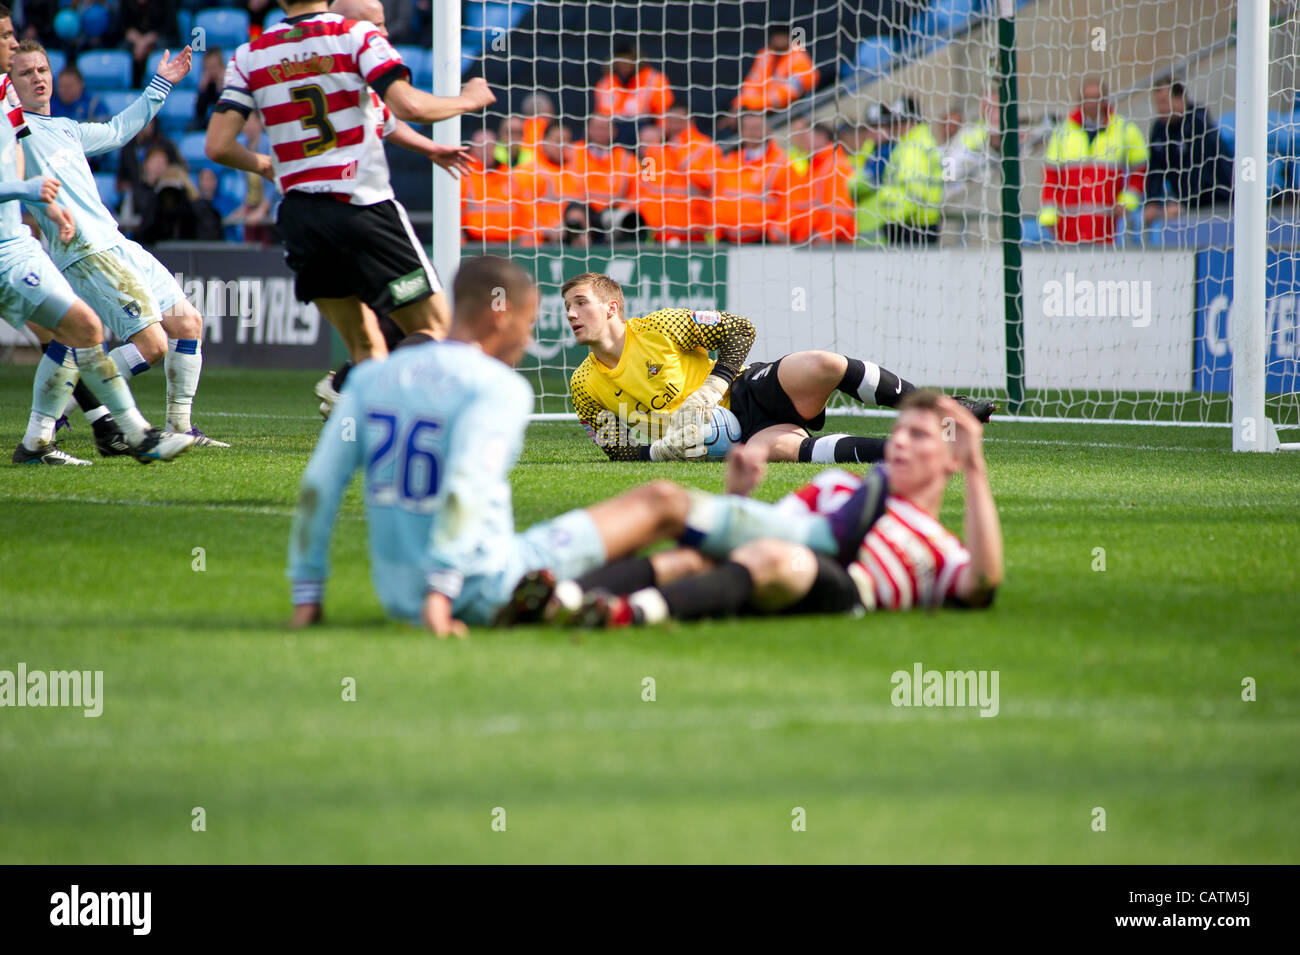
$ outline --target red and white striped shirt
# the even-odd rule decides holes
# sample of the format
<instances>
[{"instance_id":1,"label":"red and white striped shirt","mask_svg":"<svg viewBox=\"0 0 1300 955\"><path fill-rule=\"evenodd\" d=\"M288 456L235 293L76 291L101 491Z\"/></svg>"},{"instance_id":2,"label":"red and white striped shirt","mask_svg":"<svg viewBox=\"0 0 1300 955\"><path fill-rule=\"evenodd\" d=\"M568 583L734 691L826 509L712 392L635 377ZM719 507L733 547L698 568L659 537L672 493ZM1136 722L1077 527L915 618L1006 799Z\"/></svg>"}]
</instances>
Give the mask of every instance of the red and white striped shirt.
<instances>
[{"instance_id":1,"label":"red and white striped shirt","mask_svg":"<svg viewBox=\"0 0 1300 955\"><path fill-rule=\"evenodd\" d=\"M0 74L0 103L14 131L16 138L20 139L28 134L28 131L22 106L12 82L7 74Z\"/></svg>"},{"instance_id":2,"label":"red and white striped shirt","mask_svg":"<svg viewBox=\"0 0 1300 955\"><path fill-rule=\"evenodd\" d=\"M887 495L883 511L862 540L856 558L847 566L867 610L904 610L916 607L940 607L947 599L956 597L959 574L970 562L970 554L958 537L933 517L902 497ZM862 478L839 469L830 469L819 473L811 483L781 499L777 507L800 513L830 515L843 506L863 483Z\"/></svg>"},{"instance_id":3,"label":"red and white striped shirt","mask_svg":"<svg viewBox=\"0 0 1300 955\"><path fill-rule=\"evenodd\" d=\"M381 136L386 121L378 98L395 79L409 79L409 72L392 46L371 23L345 19L332 13L314 13L284 20L253 41L240 45L227 68L225 87L216 109L234 109L246 115L256 107L271 141L274 172L282 194L293 190L346 195L352 204L367 205L393 198Z\"/></svg>"}]
</instances>

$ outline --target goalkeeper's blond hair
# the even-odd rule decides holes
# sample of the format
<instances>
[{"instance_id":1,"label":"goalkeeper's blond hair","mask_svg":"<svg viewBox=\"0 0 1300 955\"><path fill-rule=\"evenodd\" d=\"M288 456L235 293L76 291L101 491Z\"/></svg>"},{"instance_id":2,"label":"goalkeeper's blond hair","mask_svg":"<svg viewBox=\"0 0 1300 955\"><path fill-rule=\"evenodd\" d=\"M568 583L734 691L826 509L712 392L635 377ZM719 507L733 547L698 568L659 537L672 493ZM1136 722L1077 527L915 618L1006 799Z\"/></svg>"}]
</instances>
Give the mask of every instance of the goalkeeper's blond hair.
<instances>
[{"instance_id":1,"label":"goalkeeper's blond hair","mask_svg":"<svg viewBox=\"0 0 1300 955\"><path fill-rule=\"evenodd\" d=\"M619 318L626 320L624 295L621 286L615 281L604 274L593 272L586 272L571 278L561 286L561 296L566 299L570 291L581 286L585 287L603 302L613 302L617 304Z\"/></svg>"}]
</instances>

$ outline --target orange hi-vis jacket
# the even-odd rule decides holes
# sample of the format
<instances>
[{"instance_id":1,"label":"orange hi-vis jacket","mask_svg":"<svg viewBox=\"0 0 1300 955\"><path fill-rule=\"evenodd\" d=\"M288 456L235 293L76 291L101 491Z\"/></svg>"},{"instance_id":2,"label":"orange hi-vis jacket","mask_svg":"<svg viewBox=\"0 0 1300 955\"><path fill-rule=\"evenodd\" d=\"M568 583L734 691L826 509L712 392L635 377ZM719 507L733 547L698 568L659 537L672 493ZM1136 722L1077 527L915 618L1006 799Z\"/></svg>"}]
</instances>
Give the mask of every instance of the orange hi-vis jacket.
<instances>
[{"instance_id":1,"label":"orange hi-vis jacket","mask_svg":"<svg viewBox=\"0 0 1300 955\"><path fill-rule=\"evenodd\" d=\"M751 67L737 97L733 100L732 109L744 109L764 112L783 108L814 89L817 84L818 76L811 59L802 47L792 47L784 52L776 52L764 46Z\"/></svg>"},{"instance_id":2,"label":"orange hi-vis jacket","mask_svg":"<svg viewBox=\"0 0 1300 955\"><path fill-rule=\"evenodd\" d=\"M775 194L775 181L789 165L789 157L774 141L769 140L765 151L760 157L748 158L740 148L724 158L714 177L713 201L717 238L733 242L756 242L768 237L775 241L785 241L785 200Z\"/></svg>"},{"instance_id":3,"label":"orange hi-vis jacket","mask_svg":"<svg viewBox=\"0 0 1300 955\"><path fill-rule=\"evenodd\" d=\"M1083 126L1081 113L1077 110L1053 131L1047 144L1039 221L1046 228L1054 228L1058 242L1113 243L1118 212L1138 208L1143 194L1148 154L1145 139L1137 125L1113 113L1091 139Z\"/></svg>"},{"instance_id":4,"label":"orange hi-vis jacket","mask_svg":"<svg viewBox=\"0 0 1300 955\"><path fill-rule=\"evenodd\" d=\"M623 84L611 69L599 82L595 90L595 114L615 119L632 120L645 116L654 116L663 114L673 103L673 95L663 74L646 64L633 78L630 84Z\"/></svg>"},{"instance_id":5,"label":"orange hi-vis jacket","mask_svg":"<svg viewBox=\"0 0 1300 955\"><path fill-rule=\"evenodd\" d=\"M637 164L635 156L625 148L618 146L608 148L591 146L584 143L575 148L575 155L580 158L576 172L582 177L585 193L584 200L595 213L615 203L630 199L633 189L633 181L637 173Z\"/></svg>"},{"instance_id":6,"label":"orange hi-vis jacket","mask_svg":"<svg viewBox=\"0 0 1300 955\"><path fill-rule=\"evenodd\" d=\"M661 242L705 240L714 227L711 196L714 173L722 155L714 143L690 124L684 131L668 143L646 149L641 156L634 196L638 211Z\"/></svg>"},{"instance_id":7,"label":"orange hi-vis jacket","mask_svg":"<svg viewBox=\"0 0 1300 955\"><path fill-rule=\"evenodd\" d=\"M510 168L500 166L489 170L475 160L468 171L461 174L462 227L467 237L484 242L531 241L535 229L533 184L528 176L516 176Z\"/></svg>"},{"instance_id":8,"label":"orange hi-vis jacket","mask_svg":"<svg viewBox=\"0 0 1300 955\"><path fill-rule=\"evenodd\" d=\"M586 190L581 174L565 165L555 165L539 148L527 165L515 168L513 175L527 180L534 197L533 204L534 227L539 241L558 241L558 234L563 231L563 215L565 207L571 202L586 202Z\"/></svg>"},{"instance_id":9,"label":"orange hi-vis jacket","mask_svg":"<svg viewBox=\"0 0 1300 955\"><path fill-rule=\"evenodd\" d=\"M778 202L784 202L786 234L789 242L815 242L852 241L856 236L856 206L851 195L849 183L854 171L851 162L842 148L837 145L822 150L807 159L790 162L777 177L772 191Z\"/></svg>"}]
</instances>

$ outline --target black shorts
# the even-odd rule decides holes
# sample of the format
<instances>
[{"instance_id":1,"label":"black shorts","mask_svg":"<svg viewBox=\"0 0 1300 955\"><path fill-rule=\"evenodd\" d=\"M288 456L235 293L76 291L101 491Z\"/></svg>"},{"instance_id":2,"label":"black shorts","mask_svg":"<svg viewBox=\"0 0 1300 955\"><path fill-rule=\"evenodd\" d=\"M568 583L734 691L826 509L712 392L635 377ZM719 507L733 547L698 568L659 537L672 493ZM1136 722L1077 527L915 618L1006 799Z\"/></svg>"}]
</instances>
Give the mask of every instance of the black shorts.
<instances>
[{"instance_id":1,"label":"black shorts","mask_svg":"<svg viewBox=\"0 0 1300 955\"><path fill-rule=\"evenodd\" d=\"M380 315L427 298L443 288L401 205L391 199L369 205L353 205L327 195L290 191L280 206L277 222L284 243L286 261L295 274L295 295L300 301L357 296Z\"/></svg>"},{"instance_id":2,"label":"black shorts","mask_svg":"<svg viewBox=\"0 0 1300 955\"><path fill-rule=\"evenodd\" d=\"M825 426L825 410L812 419L806 419L800 416L789 396L783 390L778 379L778 367L782 358L772 363L755 363L747 367L732 383L730 394L730 408L740 424L742 441L747 442L758 432L777 424L789 424L801 427L808 431L819 431Z\"/></svg>"},{"instance_id":3,"label":"black shorts","mask_svg":"<svg viewBox=\"0 0 1300 955\"><path fill-rule=\"evenodd\" d=\"M810 591L796 603L784 609L781 614L796 615L857 613L863 606L858 587L844 566L831 557L817 553L818 572Z\"/></svg>"}]
</instances>

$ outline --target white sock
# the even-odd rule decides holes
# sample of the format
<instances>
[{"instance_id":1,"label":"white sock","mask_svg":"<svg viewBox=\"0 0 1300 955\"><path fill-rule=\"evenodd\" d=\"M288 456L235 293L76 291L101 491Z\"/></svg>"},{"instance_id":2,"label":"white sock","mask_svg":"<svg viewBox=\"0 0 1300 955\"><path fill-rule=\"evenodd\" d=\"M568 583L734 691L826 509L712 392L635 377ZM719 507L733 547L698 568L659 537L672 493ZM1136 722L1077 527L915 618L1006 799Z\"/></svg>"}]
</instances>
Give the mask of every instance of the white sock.
<instances>
[{"instance_id":1,"label":"white sock","mask_svg":"<svg viewBox=\"0 0 1300 955\"><path fill-rule=\"evenodd\" d=\"M863 359L864 371L863 379L858 388L858 397L864 403L876 405L876 392L880 379L880 365Z\"/></svg>"},{"instance_id":2,"label":"white sock","mask_svg":"<svg viewBox=\"0 0 1300 955\"><path fill-rule=\"evenodd\" d=\"M123 379L127 379L147 371L150 367L134 344L128 342L114 349L110 355Z\"/></svg>"},{"instance_id":3,"label":"white sock","mask_svg":"<svg viewBox=\"0 0 1300 955\"><path fill-rule=\"evenodd\" d=\"M38 364L34 377L32 411L23 440L24 447L33 451L52 440L55 422L60 415L68 396L77 383L78 377L77 361L73 350L56 341L51 342Z\"/></svg>"},{"instance_id":4,"label":"white sock","mask_svg":"<svg viewBox=\"0 0 1300 955\"><path fill-rule=\"evenodd\" d=\"M814 440L811 455L811 461L815 463L832 463L836 462L835 450L839 440L849 435L841 433L820 436Z\"/></svg>"},{"instance_id":5,"label":"white sock","mask_svg":"<svg viewBox=\"0 0 1300 955\"><path fill-rule=\"evenodd\" d=\"M201 374L202 356L199 339L169 339L168 350L165 360L165 372L167 380L167 428L176 432L188 432L192 427L191 414L193 401Z\"/></svg>"},{"instance_id":6,"label":"white sock","mask_svg":"<svg viewBox=\"0 0 1300 955\"><path fill-rule=\"evenodd\" d=\"M84 416L88 423L93 424L102 418L109 415L109 411L104 405L100 405L85 411Z\"/></svg>"},{"instance_id":7,"label":"white sock","mask_svg":"<svg viewBox=\"0 0 1300 955\"><path fill-rule=\"evenodd\" d=\"M661 591L652 587L643 589L632 594L627 598L630 605L635 608L640 610L645 624L651 625L661 623L669 618L669 610Z\"/></svg>"},{"instance_id":8,"label":"white sock","mask_svg":"<svg viewBox=\"0 0 1300 955\"><path fill-rule=\"evenodd\" d=\"M102 343L88 348L81 348L73 350L81 377L91 391L110 412L131 444L138 443L150 426L137 409L133 396L123 375L119 373L116 363L105 353Z\"/></svg>"}]
</instances>

